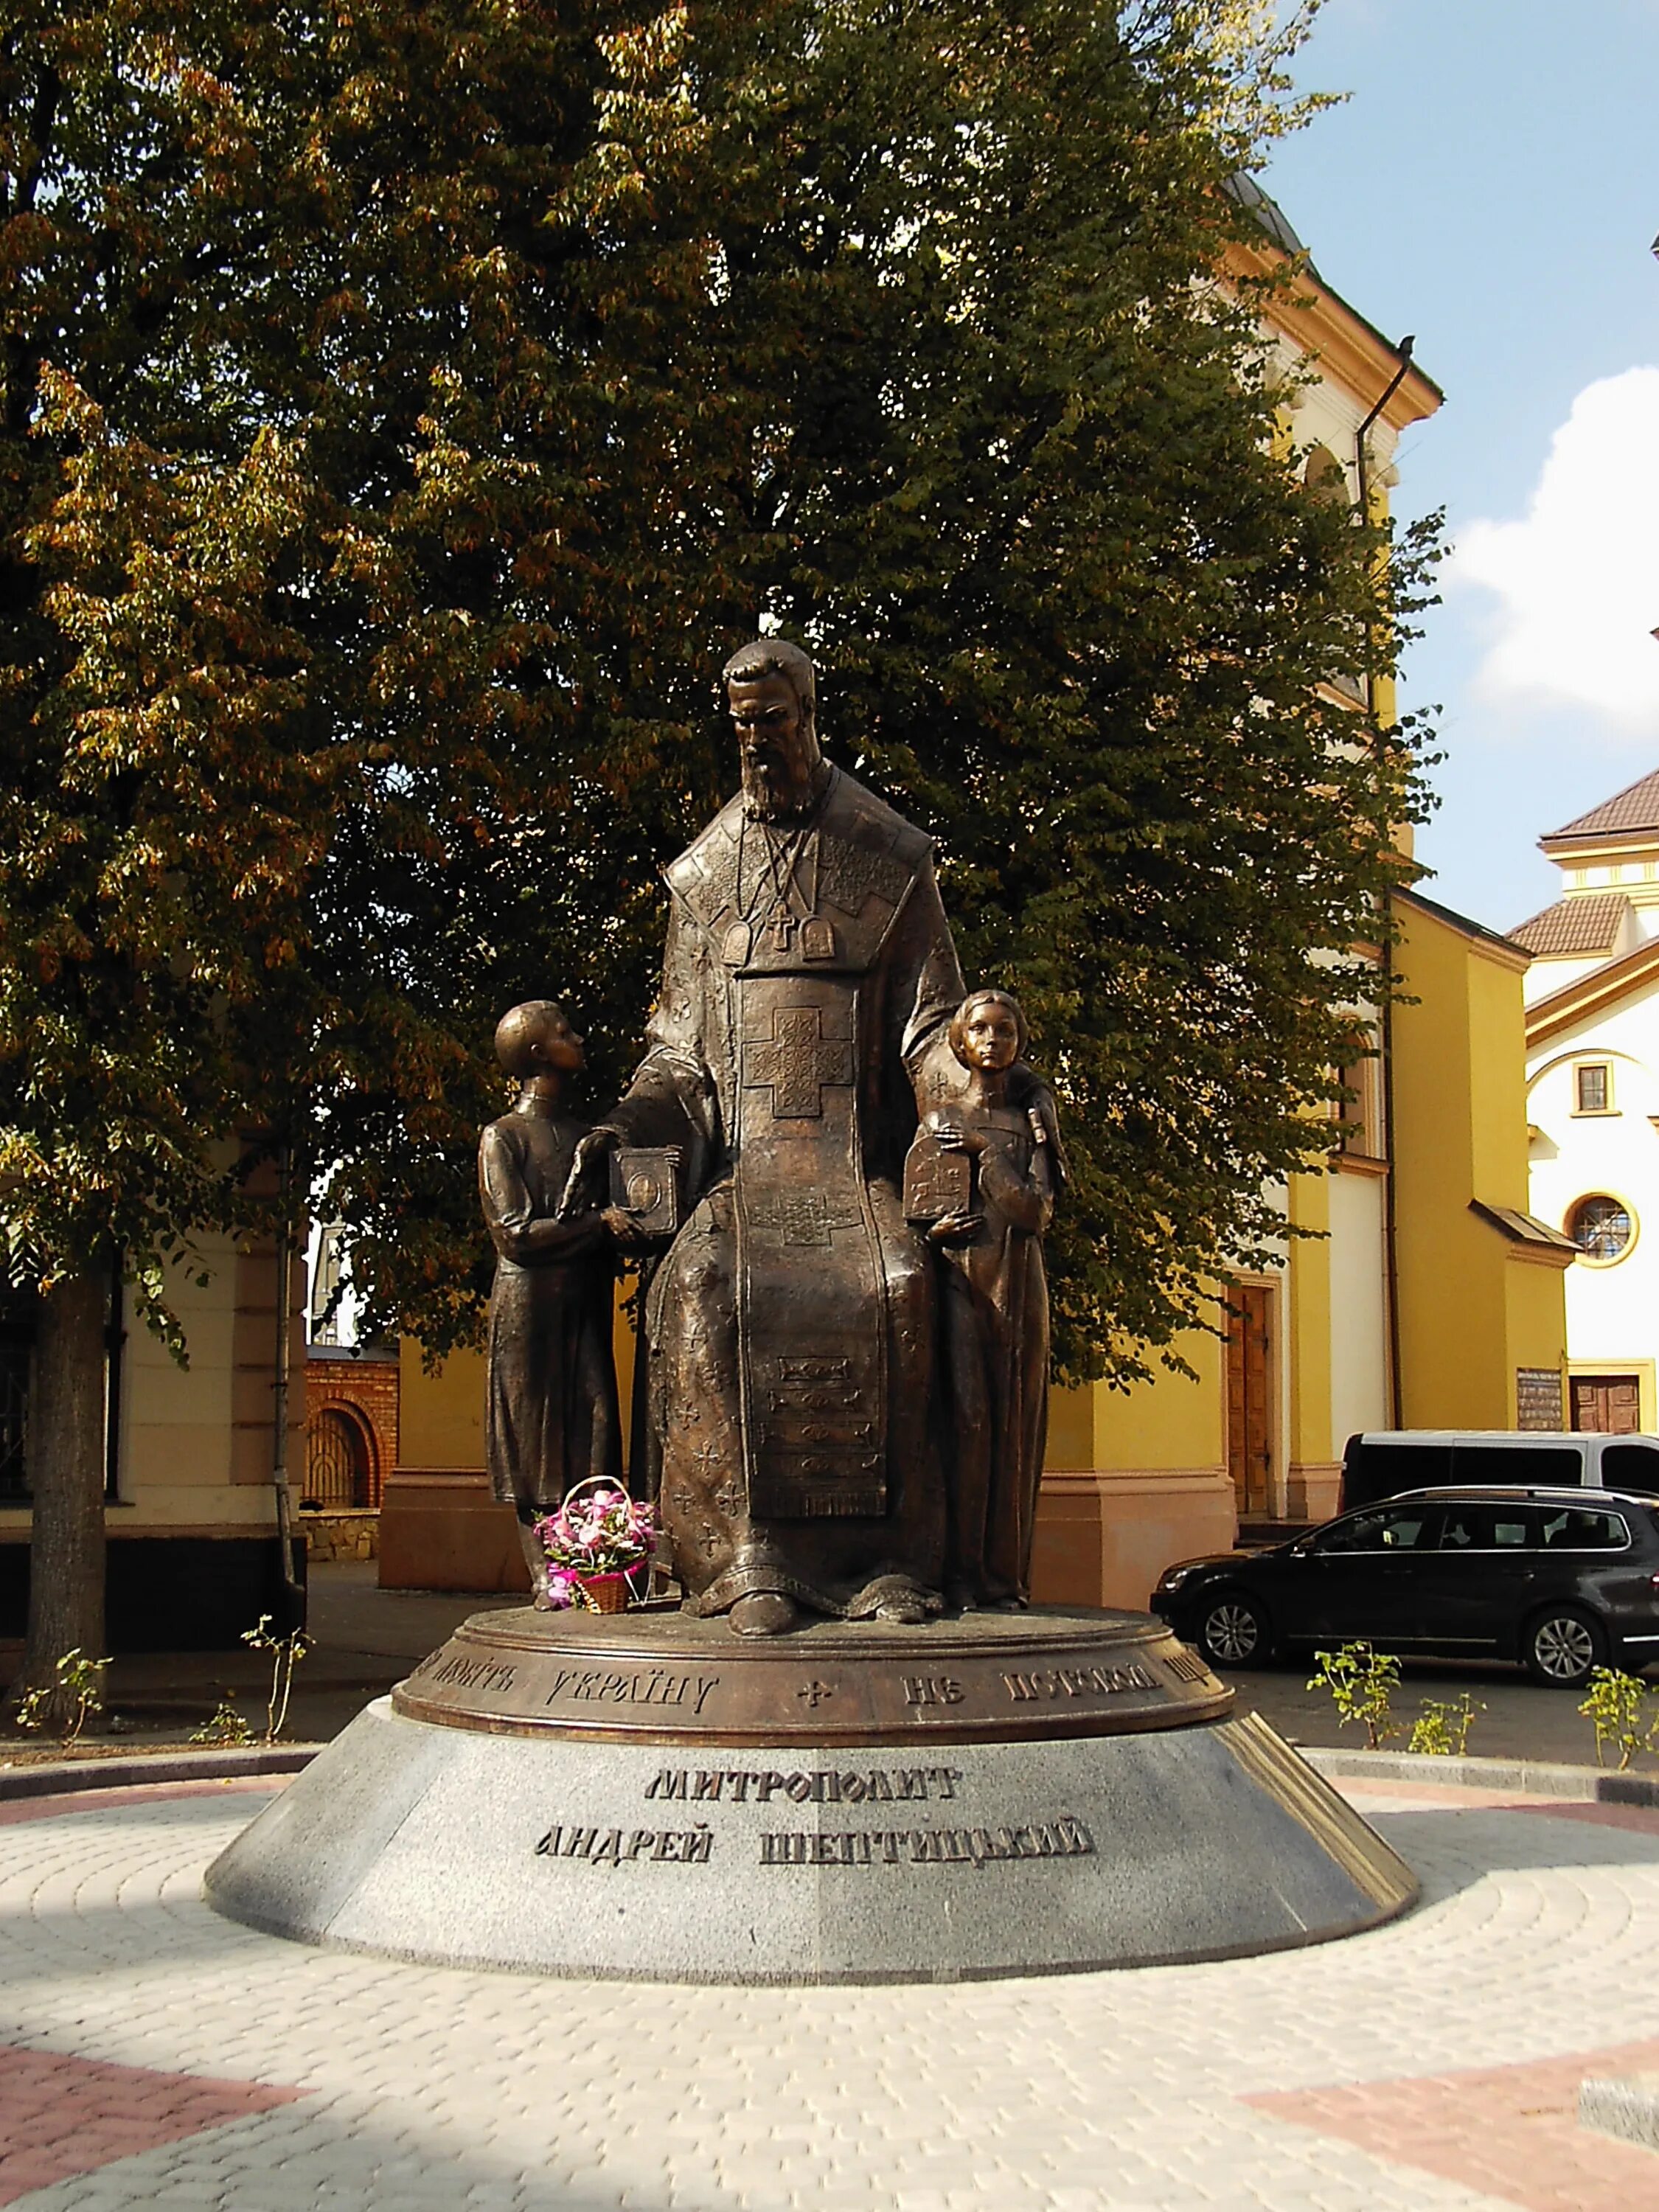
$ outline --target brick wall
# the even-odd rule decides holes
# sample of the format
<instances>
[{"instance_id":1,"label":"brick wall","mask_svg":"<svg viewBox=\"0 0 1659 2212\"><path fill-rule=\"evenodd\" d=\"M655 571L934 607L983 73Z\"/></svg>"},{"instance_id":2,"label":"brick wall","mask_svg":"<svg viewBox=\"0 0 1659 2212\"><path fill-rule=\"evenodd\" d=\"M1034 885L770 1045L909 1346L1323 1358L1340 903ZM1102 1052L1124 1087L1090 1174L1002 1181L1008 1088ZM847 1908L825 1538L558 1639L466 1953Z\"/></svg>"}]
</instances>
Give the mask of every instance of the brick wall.
<instances>
[{"instance_id":1,"label":"brick wall","mask_svg":"<svg viewBox=\"0 0 1659 2212\"><path fill-rule=\"evenodd\" d=\"M398 1364L396 1354L313 1346L308 1348L305 1373L307 1441L304 1462L295 1469L295 1490L303 1512L305 1500L314 1497L325 1510L378 1509L386 1480L397 1462L398 1446Z\"/></svg>"}]
</instances>

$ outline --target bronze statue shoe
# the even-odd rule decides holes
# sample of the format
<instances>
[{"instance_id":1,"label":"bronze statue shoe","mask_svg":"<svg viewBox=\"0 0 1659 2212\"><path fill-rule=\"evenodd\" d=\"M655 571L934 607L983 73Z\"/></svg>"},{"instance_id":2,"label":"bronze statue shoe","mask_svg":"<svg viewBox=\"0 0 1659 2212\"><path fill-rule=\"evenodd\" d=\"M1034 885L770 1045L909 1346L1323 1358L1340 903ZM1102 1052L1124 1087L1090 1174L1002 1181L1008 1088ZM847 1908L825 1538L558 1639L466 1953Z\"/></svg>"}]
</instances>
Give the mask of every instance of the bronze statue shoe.
<instances>
[{"instance_id":1,"label":"bronze statue shoe","mask_svg":"<svg viewBox=\"0 0 1659 2212\"><path fill-rule=\"evenodd\" d=\"M793 1600L781 1592L755 1591L738 1599L731 1608L727 1617L732 1634L745 1637L769 1637L786 1634L798 1625L801 1612Z\"/></svg>"}]
</instances>

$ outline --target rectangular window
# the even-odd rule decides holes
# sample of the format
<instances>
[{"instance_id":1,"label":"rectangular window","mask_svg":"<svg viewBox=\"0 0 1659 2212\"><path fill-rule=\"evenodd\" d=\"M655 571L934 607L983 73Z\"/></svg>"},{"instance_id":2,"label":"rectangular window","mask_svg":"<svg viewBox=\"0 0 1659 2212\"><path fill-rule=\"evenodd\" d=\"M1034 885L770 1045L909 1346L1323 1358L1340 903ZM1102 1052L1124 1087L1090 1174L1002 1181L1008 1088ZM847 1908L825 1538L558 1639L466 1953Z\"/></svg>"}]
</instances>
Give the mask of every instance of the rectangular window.
<instances>
[{"instance_id":1,"label":"rectangular window","mask_svg":"<svg viewBox=\"0 0 1659 2212\"><path fill-rule=\"evenodd\" d=\"M1345 1455L1342 1506L1346 1510L1410 1490L1433 1486L1452 1481L1452 1450L1449 1444L1407 1444L1363 1443L1357 1437L1351 1439Z\"/></svg>"},{"instance_id":2,"label":"rectangular window","mask_svg":"<svg viewBox=\"0 0 1659 2212\"><path fill-rule=\"evenodd\" d=\"M1472 1504L1449 1506L1439 1544L1443 1551L1470 1550L1482 1552L1522 1549L1528 1547L1530 1532L1527 1520L1513 1507L1498 1508Z\"/></svg>"},{"instance_id":3,"label":"rectangular window","mask_svg":"<svg viewBox=\"0 0 1659 2212\"><path fill-rule=\"evenodd\" d=\"M1601 1456L1601 1481L1604 1488L1659 1496L1659 1449L1645 1444L1620 1443L1604 1446Z\"/></svg>"},{"instance_id":4,"label":"rectangular window","mask_svg":"<svg viewBox=\"0 0 1659 2212\"><path fill-rule=\"evenodd\" d=\"M1629 1547L1629 1531L1624 1521L1614 1514L1575 1510L1544 1514L1541 1528L1543 1546L1548 1549L1577 1550L1617 1550Z\"/></svg>"},{"instance_id":5,"label":"rectangular window","mask_svg":"<svg viewBox=\"0 0 1659 2212\"><path fill-rule=\"evenodd\" d=\"M1340 1125L1339 1146L1343 1153L1381 1160L1387 1157L1387 1137L1383 1112L1383 1086L1381 1061L1374 1047L1344 1066L1340 1073L1344 1090L1352 1095L1339 1102L1335 1116Z\"/></svg>"},{"instance_id":6,"label":"rectangular window","mask_svg":"<svg viewBox=\"0 0 1659 2212\"><path fill-rule=\"evenodd\" d=\"M1610 1068L1607 1063L1588 1062L1577 1065L1574 1070L1575 1096L1575 1112L1583 1115L1599 1115L1611 1111Z\"/></svg>"},{"instance_id":7,"label":"rectangular window","mask_svg":"<svg viewBox=\"0 0 1659 2212\"><path fill-rule=\"evenodd\" d=\"M1584 1455L1581 1448L1564 1445L1556 1447L1487 1445L1465 1442L1455 1446L1453 1480L1460 1484L1538 1485L1558 1488L1582 1486L1584 1478Z\"/></svg>"}]
</instances>

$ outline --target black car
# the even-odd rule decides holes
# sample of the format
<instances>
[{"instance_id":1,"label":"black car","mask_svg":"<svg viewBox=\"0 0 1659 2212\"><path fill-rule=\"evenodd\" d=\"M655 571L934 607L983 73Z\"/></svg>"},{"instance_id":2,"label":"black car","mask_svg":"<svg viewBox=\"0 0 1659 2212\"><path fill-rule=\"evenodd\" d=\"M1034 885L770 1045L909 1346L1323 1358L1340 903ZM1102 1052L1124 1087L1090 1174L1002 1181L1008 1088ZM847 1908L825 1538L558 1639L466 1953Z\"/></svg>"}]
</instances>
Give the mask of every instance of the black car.
<instances>
[{"instance_id":1,"label":"black car","mask_svg":"<svg viewBox=\"0 0 1659 2212\"><path fill-rule=\"evenodd\" d=\"M1152 1609L1219 1667L1262 1664L1277 1652L1366 1640L1382 1651L1519 1660L1540 1683L1576 1688L1596 1666L1617 1664L1638 1670L1659 1656L1659 1502L1625 1492L1481 1486L1417 1491L1346 1514L1291 1541L1258 1553L1218 1555L1178 1564L1165 1571L1152 1597Z\"/></svg>"}]
</instances>

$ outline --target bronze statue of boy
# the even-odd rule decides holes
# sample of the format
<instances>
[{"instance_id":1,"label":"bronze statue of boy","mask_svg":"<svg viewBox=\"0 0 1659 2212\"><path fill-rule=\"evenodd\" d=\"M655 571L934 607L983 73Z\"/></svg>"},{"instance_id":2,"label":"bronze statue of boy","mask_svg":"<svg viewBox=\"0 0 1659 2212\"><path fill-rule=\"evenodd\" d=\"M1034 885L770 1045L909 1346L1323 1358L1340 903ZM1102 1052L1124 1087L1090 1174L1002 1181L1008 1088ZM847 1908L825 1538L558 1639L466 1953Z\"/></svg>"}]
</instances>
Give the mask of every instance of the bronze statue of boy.
<instances>
[{"instance_id":1,"label":"bronze statue of boy","mask_svg":"<svg viewBox=\"0 0 1659 2212\"><path fill-rule=\"evenodd\" d=\"M497 1026L495 1047L501 1066L522 1085L515 1107L482 1132L478 1163L481 1206L497 1255L489 1329L486 1458L495 1497L515 1506L536 1605L547 1606L547 1564L532 1524L556 1507L571 1485L593 1476L620 1479L621 1431L611 1340L614 1269L606 1208L558 1213L577 1146L589 1126L562 1108L566 1079L584 1066L583 1044L558 1002L536 1000L514 1007Z\"/></svg>"}]
</instances>

